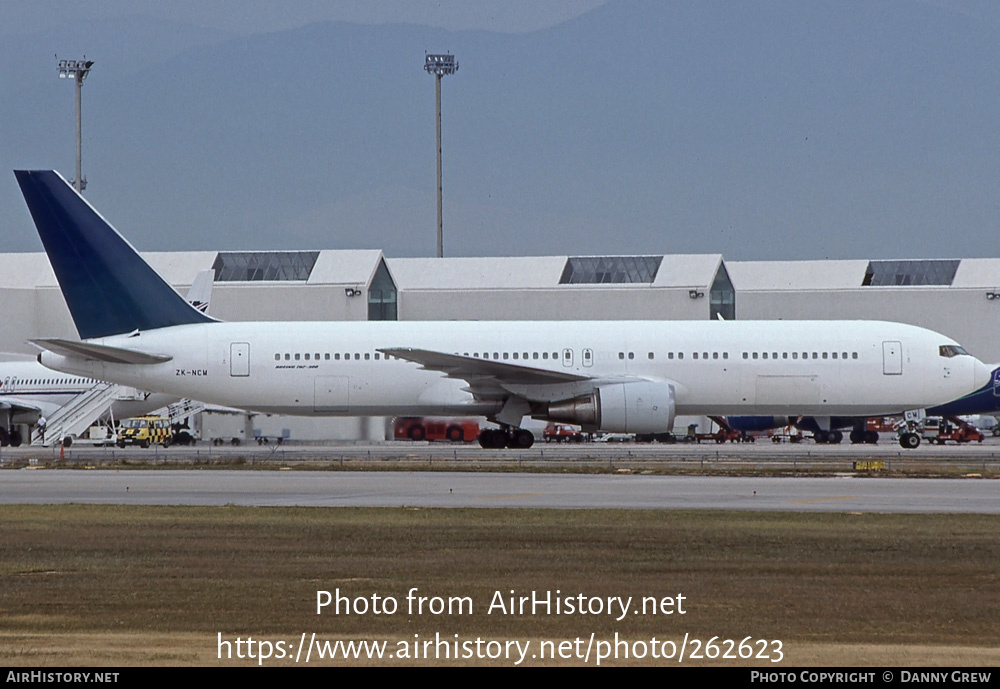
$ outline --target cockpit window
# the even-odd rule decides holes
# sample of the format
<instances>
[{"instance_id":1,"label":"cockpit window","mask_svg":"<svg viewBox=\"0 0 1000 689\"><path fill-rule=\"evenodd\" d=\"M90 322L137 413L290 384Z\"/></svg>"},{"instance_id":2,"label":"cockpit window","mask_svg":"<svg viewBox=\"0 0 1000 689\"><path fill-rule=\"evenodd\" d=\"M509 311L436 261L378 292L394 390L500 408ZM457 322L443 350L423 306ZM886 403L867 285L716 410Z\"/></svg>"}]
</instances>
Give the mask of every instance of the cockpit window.
<instances>
[{"instance_id":1,"label":"cockpit window","mask_svg":"<svg viewBox=\"0 0 1000 689\"><path fill-rule=\"evenodd\" d=\"M941 345L939 348L939 355L946 358L950 358L962 355L968 355L968 352L962 347L958 345Z\"/></svg>"}]
</instances>

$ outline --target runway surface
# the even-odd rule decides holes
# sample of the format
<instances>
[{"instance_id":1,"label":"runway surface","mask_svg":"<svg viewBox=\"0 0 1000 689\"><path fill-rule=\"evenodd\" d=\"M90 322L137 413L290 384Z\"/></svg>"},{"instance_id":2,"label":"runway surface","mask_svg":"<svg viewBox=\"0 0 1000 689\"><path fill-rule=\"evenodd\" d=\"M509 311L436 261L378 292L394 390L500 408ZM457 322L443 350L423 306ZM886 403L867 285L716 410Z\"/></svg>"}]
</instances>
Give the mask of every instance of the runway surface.
<instances>
[{"instance_id":1,"label":"runway surface","mask_svg":"<svg viewBox=\"0 0 1000 689\"><path fill-rule=\"evenodd\" d=\"M505 473L423 472L188 470L19 470L0 471L0 504L50 504L69 503L149 505L195 505L441 507L591 509L595 508L760 510L765 511L911 513L1000 513L1000 481L984 479L793 478L705 477L638 475L570 475Z\"/></svg>"}]
</instances>

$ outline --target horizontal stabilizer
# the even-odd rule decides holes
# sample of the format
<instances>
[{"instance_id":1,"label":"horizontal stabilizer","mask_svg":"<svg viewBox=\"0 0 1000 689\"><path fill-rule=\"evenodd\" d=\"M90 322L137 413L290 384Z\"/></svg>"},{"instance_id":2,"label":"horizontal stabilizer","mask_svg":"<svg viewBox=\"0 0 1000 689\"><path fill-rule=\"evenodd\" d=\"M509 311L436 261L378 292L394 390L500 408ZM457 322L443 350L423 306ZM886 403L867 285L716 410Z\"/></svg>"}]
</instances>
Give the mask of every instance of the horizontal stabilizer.
<instances>
[{"instance_id":1,"label":"horizontal stabilizer","mask_svg":"<svg viewBox=\"0 0 1000 689\"><path fill-rule=\"evenodd\" d=\"M171 360L173 357L166 355L150 354L133 350L97 344L53 338L30 339L30 343L40 348L69 358L118 364L146 365L163 363Z\"/></svg>"}]
</instances>

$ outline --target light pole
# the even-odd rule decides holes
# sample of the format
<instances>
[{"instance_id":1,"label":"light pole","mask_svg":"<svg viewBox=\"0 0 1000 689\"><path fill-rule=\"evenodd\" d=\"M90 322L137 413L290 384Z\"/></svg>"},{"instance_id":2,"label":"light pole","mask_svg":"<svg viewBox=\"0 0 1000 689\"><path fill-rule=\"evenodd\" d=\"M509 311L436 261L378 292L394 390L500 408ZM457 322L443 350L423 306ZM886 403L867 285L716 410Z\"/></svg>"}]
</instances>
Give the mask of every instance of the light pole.
<instances>
[{"instance_id":1,"label":"light pole","mask_svg":"<svg viewBox=\"0 0 1000 689\"><path fill-rule=\"evenodd\" d=\"M439 258L443 257L443 231L442 208L442 146L441 123L441 81L443 76L453 74L458 70L459 64L452 54L425 54L425 71L435 76L436 92L436 133L437 155L437 254Z\"/></svg>"},{"instance_id":2,"label":"light pole","mask_svg":"<svg viewBox=\"0 0 1000 689\"><path fill-rule=\"evenodd\" d=\"M83 60L60 60L58 66L60 79L70 78L75 80L76 92L75 100L76 120L76 174L74 182L76 190L80 193L86 188L86 181L82 176L81 168L82 164L82 86L84 81L89 73L94 61L87 60L85 56Z\"/></svg>"}]
</instances>

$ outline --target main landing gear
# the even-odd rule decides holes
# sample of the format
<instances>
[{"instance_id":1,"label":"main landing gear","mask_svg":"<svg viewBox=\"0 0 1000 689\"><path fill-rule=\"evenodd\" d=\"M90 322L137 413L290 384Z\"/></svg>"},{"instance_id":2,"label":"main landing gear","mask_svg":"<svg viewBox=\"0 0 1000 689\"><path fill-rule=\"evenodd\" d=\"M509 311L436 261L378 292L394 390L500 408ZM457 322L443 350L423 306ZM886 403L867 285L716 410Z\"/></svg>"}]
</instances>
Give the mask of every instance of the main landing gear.
<instances>
[{"instance_id":1,"label":"main landing gear","mask_svg":"<svg viewBox=\"0 0 1000 689\"><path fill-rule=\"evenodd\" d=\"M17 447L21 445L23 440L20 431L15 428L8 430L0 426L0 446L8 446Z\"/></svg>"},{"instance_id":2,"label":"main landing gear","mask_svg":"<svg viewBox=\"0 0 1000 689\"><path fill-rule=\"evenodd\" d=\"M478 439L482 448L498 449L506 447L518 449L528 449L534 444L534 435L526 429L503 426L498 429L485 429L480 432Z\"/></svg>"},{"instance_id":3,"label":"main landing gear","mask_svg":"<svg viewBox=\"0 0 1000 689\"><path fill-rule=\"evenodd\" d=\"M869 430L853 430L850 434L850 441L854 444L877 444L878 440L878 432Z\"/></svg>"},{"instance_id":4,"label":"main landing gear","mask_svg":"<svg viewBox=\"0 0 1000 689\"><path fill-rule=\"evenodd\" d=\"M838 430L827 431L825 430L818 430L814 432L814 442L821 444L839 444L843 438L843 433Z\"/></svg>"}]
</instances>

